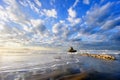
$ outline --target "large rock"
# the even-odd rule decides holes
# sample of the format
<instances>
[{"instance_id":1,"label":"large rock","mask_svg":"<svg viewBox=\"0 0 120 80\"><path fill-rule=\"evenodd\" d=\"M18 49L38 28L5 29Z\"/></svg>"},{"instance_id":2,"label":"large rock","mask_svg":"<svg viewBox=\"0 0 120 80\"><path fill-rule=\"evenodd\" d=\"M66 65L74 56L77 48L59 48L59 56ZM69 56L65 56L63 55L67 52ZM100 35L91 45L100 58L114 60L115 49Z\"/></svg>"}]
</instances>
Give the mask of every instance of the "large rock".
<instances>
[{"instance_id":1,"label":"large rock","mask_svg":"<svg viewBox=\"0 0 120 80\"><path fill-rule=\"evenodd\" d=\"M72 46L68 51L69 52L77 52L77 50L74 50Z\"/></svg>"}]
</instances>

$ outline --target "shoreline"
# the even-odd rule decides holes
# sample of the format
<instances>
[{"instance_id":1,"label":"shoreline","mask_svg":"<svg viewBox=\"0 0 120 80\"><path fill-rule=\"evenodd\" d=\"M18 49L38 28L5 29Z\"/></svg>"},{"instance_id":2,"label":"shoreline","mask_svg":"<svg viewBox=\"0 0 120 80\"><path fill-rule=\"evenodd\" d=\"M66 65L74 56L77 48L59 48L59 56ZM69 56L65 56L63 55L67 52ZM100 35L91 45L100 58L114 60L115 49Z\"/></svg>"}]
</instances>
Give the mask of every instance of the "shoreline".
<instances>
[{"instance_id":1,"label":"shoreline","mask_svg":"<svg viewBox=\"0 0 120 80\"><path fill-rule=\"evenodd\" d=\"M18 75L21 80L21 78L25 80L50 80L48 79L57 80L78 80L76 79L81 80L88 80L88 78L92 78L89 76L91 75L95 76L90 80L100 80L99 79L99 76L101 76L105 74L107 79L109 80L109 75L113 76L112 78L112 80L114 80L113 78L116 78L115 80L119 80L120 80L120 78L117 75L116 77L117 73L116 75L117 71L119 76L120 76L120 72L119 67L116 66L120 66L119 62L116 60L117 61L112 60L108 61L107 60L103 60L100 58L95 57L98 56L98 55L103 57L104 56L108 56L108 55L104 54L105 55L101 54L102 55L98 54L70 54L66 55L66 53L64 56L60 56L62 57L57 59L60 59L54 63L47 64L44 66L48 66L46 68L40 69L40 66L36 66L30 67L35 69L36 67L36 69L24 71L10 72L6 73L8 72L2 74L2 72L0 75L0 80L3 78L1 78L4 74L6 76L5 79L10 77L8 76L11 76L11 79L6 79L9 80L14 80ZM101 80L106 80L104 79L100 79ZM24 69L28 69L27 67ZM55 57L54 55L53 59ZM39 69L37 69L38 67L39 67ZM111 56L110 54L109 57L110 56ZM118 78L119 78L119 79L116 79ZM111 73L113 74L110 74ZM97 76L97 79L96 78Z\"/></svg>"}]
</instances>

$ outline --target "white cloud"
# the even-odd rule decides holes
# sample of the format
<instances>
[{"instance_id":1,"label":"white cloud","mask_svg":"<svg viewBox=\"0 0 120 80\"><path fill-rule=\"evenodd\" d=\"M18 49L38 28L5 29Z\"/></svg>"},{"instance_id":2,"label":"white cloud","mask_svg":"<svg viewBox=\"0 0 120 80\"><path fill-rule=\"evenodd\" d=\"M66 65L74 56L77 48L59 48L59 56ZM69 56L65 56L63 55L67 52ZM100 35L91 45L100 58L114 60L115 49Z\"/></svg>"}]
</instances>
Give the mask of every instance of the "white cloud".
<instances>
[{"instance_id":1,"label":"white cloud","mask_svg":"<svg viewBox=\"0 0 120 80\"><path fill-rule=\"evenodd\" d=\"M106 30L112 29L120 25L120 17L115 19L109 20L108 20L102 25L101 29Z\"/></svg>"},{"instance_id":2,"label":"white cloud","mask_svg":"<svg viewBox=\"0 0 120 80\"><path fill-rule=\"evenodd\" d=\"M40 9L42 5L40 1L38 0L34 0L34 2L29 0L25 0L21 1L19 0L19 2L22 6L26 7L30 7L31 9L32 10L38 14L41 14Z\"/></svg>"},{"instance_id":3,"label":"white cloud","mask_svg":"<svg viewBox=\"0 0 120 80\"><path fill-rule=\"evenodd\" d=\"M32 10L38 13L40 13L39 10L40 9L36 7L34 3L28 0L27 1L27 2ZM37 1L36 3L38 4Z\"/></svg>"},{"instance_id":4,"label":"white cloud","mask_svg":"<svg viewBox=\"0 0 120 80\"><path fill-rule=\"evenodd\" d=\"M1 26L0 29L0 33L4 28L4 23L0 22Z\"/></svg>"},{"instance_id":5,"label":"white cloud","mask_svg":"<svg viewBox=\"0 0 120 80\"><path fill-rule=\"evenodd\" d=\"M7 2L4 1L5 3L9 5L10 6L2 7L4 6L0 6L0 14L1 12L0 18L1 16L0 21L0 23L2 27L0 27L0 39L2 42L3 40L5 44L6 42L6 46L9 43L16 43L14 44L18 43L26 45L34 42L41 42L45 43L48 42L46 41L51 42L50 40L52 40L52 36L51 34L44 24L44 20L39 19L35 19L30 17L28 18L27 16L29 15L24 14L20 9L20 5L15 1L7 0ZM48 10L48 12L46 9L46 14L44 15L51 17L56 17L57 13L53 8L52 10ZM35 3L32 3L28 1L29 2L24 2L27 3L32 10L36 10L34 9L38 7L35 6ZM35 33L37 37L34 37ZM2 45L1 42L0 45Z\"/></svg>"},{"instance_id":6,"label":"white cloud","mask_svg":"<svg viewBox=\"0 0 120 80\"><path fill-rule=\"evenodd\" d=\"M108 17L107 16L109 12L109 10L112 5L112 3L108 3L102 6L100 6L96 5L89 10L86 15L86 18L87 24L97 26L95 25L100 26L104 23L104 19L105 21Z\"/></svg>"},{"instance_id":7,"label":"white cloud","mask_svg":"<svg viewBox=\"0 0 120 80\"><path fill-rule=\"evenodd\" d=\"M89 0L83 0L83 3L88 5L90 3Z\"/></svg>"},{"instance_id":8,"label":"white cloud","mask_svg":"<svg viewBox=\"0 0 120 80\"><path fill-rule=\"evenodd\" d=\"M40 19L32 19L30 20L33 27L35 27L39 26L39 25L44 23L44 21Z\"/></svg>"},{"instance_id":9,"label":"white cloud","mask_svg":"<svg viewBox=\"0 0 120 80\"><path fill-rule=\"evenodd\" d=\"M23 6L25 6L23 7L27 10L29 7L32 11L31 12L35 12L37 16L38 14L40 18L41 17L45 16L45 14L42 8L42 5L40 1L38 0L31 1L29 0L24 0L22 1L17 1ZM24 9L23 8L23 10L24 10ZM30 14L31 14L32 13L30 13ZM29 16L30 16L30 15L29 14Z\"/></svg>"},{"instance_id":10,"label":"white cloud","mask_svg":"<svg viewBox=\"0 0 120 80\"><path fill-rule=\"evenodd\" d=\"M79 0L76 0L73 5L74 8L77 4L78 4Z\"/></svg>"},{"instance_id":11,"label":"white cloud","mask_svg":"<svg viewBox=\"0 0 120 80\"><path fill-rule=\"evenodd\" d=\"M74 10L70 7L68 10L68 18L67 19L73 26L80 23L81 19L80 18L76 18L76 11Z\"/></svg>"},{"instance_id":12,"label":"white cloud","mask_svg":"<svg viewBox=\"0 0 120 80\"><path fill-rule=\"evenodd\" d=\"M5 12L7 11L1 6L0 7L0 20L3 21L8 21L7 16L9 15Z\"/></svg>"},{"instance_id":13,"label":"white cloud","mask_svg":"<svg viewBox=\"0 0 120 80\"><path fill-rule=\"evenodd\" d=\"M53 36L53 40L56 41L60 41L58 42L63 41L65 42L70 40L70 41L76 36L78 32L77 33L76 27L71 27L72 25L67 24L63 21L61 21L53 25L52 30L55 35Z\"/></svg>"},{"instance_id":14,"label":"white cloud","mask_svg":"<svg viewBox=\"0 0 120 80\"><path fill-rule=\"evenodd\" d=\"M94 34L94 32L98 29L94 28L97 26L99 27L100 25L101 29L102 29L106 30L110 28L112 29L114 27L119 26L120 19L115 19L115 15L114 18L114 19L110 16L105 14L109 13L109 8L110 8L112 4L110 2L102 6L96 4L87 12L85 17L82 18L86 19L84 23L83 21L83 24L81 24L81 18L78 18L75 6L79 3L79 0L75 0L74 4L67 10L68 12L68 18L67 16L66 20L61 20L58 22L57 22L53 20L57 20L53 18L57 18L57 11L54 9L42 9L41 4L39 0L32 1L26 0L28 1L18 1L12 0L14 1L8 0L4 0L4 2L8 5L6 6L1 6L5 4L0 5L0 25L1 23L0 32L0 45L1 47L1 43L5 43L7 45L27 44L33 43L40 44L57 44L57 42L59 42L61 43L57 45L62 45L63 42L72 41L78 41L82 40L93 41L98 40L96 41L103 40L101 41L106 40L106 35L101 34ZM24 14L21 9L26 10L22 8L24 8L28 9L29 7L32 12L27 14ZM86 0L85 4L89 4L90 3L89 0ZM50 25L50 26L53 25L53 27L47 27L49 24L48 22L51 22ZM36 13L34 18L34 16L32 16L30 15ZM36 14L41 16L37 17L36 16L36 15ZM115 31L118 31L118 28L116 28ZM21 8L21 4L25 6L23 6ZM113 38L119 38L113 36ZM52 21L47 21L48 19ZM85 31L87 33L84 33L84 29ZM42 19L39 18L43 17L42 18ZM51 0L54 1L56 0ZM41 14L42 11L42 16Z\"/></svg>"},{"instance_id":15,"label":"white cloud","mask_svg":"<svg viewBox=\"0 0 120 80\"><path fill-rule=\"evenodd\" d=\"M57 11L54 9L49 10L45 9L43 11L45 15L45 16L50 17L57 18Z\"/></svg>"},{"instance_id":16,"label":"white cloud","mask_svg":"<svg viewBox=\"0 0 120 80\"><path fill-rule=\"evenodd\" d=\"M24 26L21 26L24 27L25 26L26 28L27 26L25 26L25 25L28 25L29 23L24 14L21 12L21 10L20 10L19 5L16 3L16 1L11 1L11 0L5 0L5 3L7 3L9 6L6 7L7 7L2 9L1 7L0 10L2 14L2 16L0 16L1 17L3 16L3 18L0 19L4 24L9 24L10 25L10 23L13 23L18 25L24 25ZM7 2L6 2L7 1Z\"/></svg>"},{"instance_id":17,"label":"white cloud","mask_svg":"<svg viewBox=\"0 0 120 80\"><path fill-rule=\"evenodd\" d=\"M4 0L4 2L9 5L5 7L1 6L0 7L0 15L1 13L0 18L1 16L0 21L0 23L2 27L0 27L0 40L5 43L7 44L5 45L10 45L11 43L15 43L16 46L16 43L21 44L25 44L25 45L36 42L41 43L50 43L54 42L54 35L46 28L44 20L42 20L38 18L39 19L34 19L33 17L29 17L28 19L28 15L24 14L21 10L21 4L26 8L27 6L31 8L33 11L38 12L39 12L38 8L37 7L39 6L34 5L36 4L29 1L29 0L25 2L24 3L24 4L21 3L23 2L19 2L20 4L17 3L17 1L6 0L5 2ZM45 9L40 11L44 13L44 15L42 15L42 16L57 18L57 13L55 9L51 9L49 10ZM60 36L62 37L64 36L66 31L63 32L65 33ZM63 27L61 31L65 30L64 29L64 27ZM28 5L24 5L26 2L27 4ZM61 21L60 23L65 23ZM55 37L59 37L59 38L61 37L57 36ZM1 41L0 44L1 46Z\"/></svg>"},{"instance_id":18,"label":"white cloud","mask_svg":"<svg viewBox=\"0 0 120 80\"><path fill-rule=\"evenodd\" d=\"M73 18L77 17L76 16L76 11L71 8L69 8L68 11L69 16Z\"/></svg>"},{"instance_id":19,"label":"white cloud","mask_svg":"<svg viewBox=\"0 0 120 80\"><path fill-rule=\"evenodd\" d=\"M41 2L39 0L35 0L35 2L40 8L42 6Z\"/></svg>"},{"instance_id":20,"label":"white cloud","mask_svg":"<svg viewBox=\"0 0 120 80\"><path fill-rule=\"evenodd\" d=\"M24 0L24 1L19 0L19 2L22 6L27 7L28 6L27 1Z\"/></svg>"},{"instance_id":21,"label":"white cloud","mask_svg":"<svg viewBox=\"0 0 120 80\"><path fill-rule=\"evenodd\" d=\"M7 7L2 9L0 7L1 11L0 9L1 13L3 13L2 17L3 15L5 20L4 20L0 19L5 22L12 21L15 23L21 23L28 24L28 20L26 18L25 14L23 14L22 10L21 12L19 5L15 2L17 1L12 0L14 1L8 0L6 1L8 2L4 2L10 5L8 6Z\"/></svg>"},{"instance_id":22,"label":"white cloud","mask_svg":"<svg viewBox=\"0 0 120 80\"><path fill-rule=\"evenodd\" d=\"M81 22L81 19L80 18L76 18L77 14L77 13L73 8L78 4L79 0L76 0L72 6L67 10L68 12L68 16L67 20L70 22L71 26L75 26Z\"/></svg>"},{"instance_id":23,"label":"white cloud","mask_svg":"<svg viewBox=\"0 0 120 80\"><path fill-rule=\"evenodd\" d=\"M63 26L61 23L57 23L53 25L53 30L52 28L53 33L57 34L62 32L61 31L61 30Z\"/></svg>"},{"instance_id":24,"label":"white cloud","mask_svg":"<svg viewBox=\"0 0 120 80\"><path fill-rule=\"evenodd\" d=\"M67 18L70 23L72 23L73 26L80 23L81 21L81 19L79 18L73 18L69 17Z\"/></svg>"},{"instance_id":25,"label":"white cloud","mask_svg":"<svg viewBox=\"0 0 120 80\"><path fill-rule=\"evenodd\" d=\"M84 24L85 24L83 28L83 34L85 34L89 35L88 40L91 41L89 40L104 41L109 41L112 39L110 38L115 36L117 35L113 35L114 34L120 31L116 28L120 25L120 17L117 17L120 15L116 14L118 15L114 14L117 12L113 10L116 10L112 7L118 6L119 5L114 5L118 3L109 2L105 4L104 5L100 5L96 4L87 12L85 17L82 17L85 19ZM118 36L117 34L118 37L115 39L118 40L119 34Z\"/></svg>"},{"instance_id":26,"label":"white cloud","mask_svg":"<svg viewBox=\"0 0 120 80\"><path fill-rule=\"evenodd\" d=\"M1 27L2 25L1 29L3 30L0 31L1 37L0 35L0 39L4 41L4 43L11 42L17 42L22 44L25 43L25 44L28 43L29 38L30 37L26 35L26 33L29 34L30 30L30 26L31 28L30 24L31 24L29 20L27 18L25 14L20 10L20 6L17 2L13 0L14 1L8 0L4 0L4 2L9 6L4 7L0 6L0 13L2 13L0 16L1 17L0 20L1 25L2 23ZM5 41L6 40L8 41ZM23 40L25 41L22 41Z\"/></svg>"},{"instance_id":27,"label":"white cloud","mask_svg":"<svg viewBox=\"0 0 120 80\"><path fill-rule=\"evenodd\" d=\"M49 40L52 40L50 39L54 37L52 37L53 35L52 36L50 32L46 27L44 21L45 20L37 19L31 19L31 24L33 27L31 30L31 32L33 36L32 37L32 41L30 42L35 42L36 44L36 42L40 43L40 42L44 44L44 43L48 43L52 41Z\"/></svg>"},{"instance_id":28,"label":"white cloud","mask_svg":"<svg viewBox=\"0 0 120 80\"><path fill-rule=\"evenodd\" d=\"M59 39L57 40L64 40L68 38L67 33L69 32L67 24L64 23L64 21L60 21L60 22L53 25L52 30L55 35L54 38L55 40Z\"/></svg>"},{"instance_id":29,"label":"white cloud","mask_svg":"<svg viewBox=\"0 0 120 80\"><path fill-rule=\"evenodd\" d=\"M6 45L3 47L20 47L23 46L19 43L15 42L7 42L3 45Z\"/></svg>"},{"instance_id":30,"label":"white cloud","mask_svg":"<svg viewBox=\"0 0 120 80\"><path fill-rule=\"evenodd\" d=\"M33 28L32 27L32 32L36 34L39 34L45 36L47 33L47 29L44 24L44 21L40 19L31 19L30 22L31 20L31 24ZM45 32L46 32L46 33L45 34Z\"/></svg>"}]
</instances>

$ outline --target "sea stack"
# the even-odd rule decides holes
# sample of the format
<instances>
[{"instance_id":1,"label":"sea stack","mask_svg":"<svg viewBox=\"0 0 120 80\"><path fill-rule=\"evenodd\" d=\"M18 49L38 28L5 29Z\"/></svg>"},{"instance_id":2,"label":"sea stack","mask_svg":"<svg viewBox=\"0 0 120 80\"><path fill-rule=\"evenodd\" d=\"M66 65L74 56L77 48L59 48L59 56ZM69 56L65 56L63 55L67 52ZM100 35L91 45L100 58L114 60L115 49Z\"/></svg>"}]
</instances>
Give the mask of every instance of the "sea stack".
<instances>
[{"instance_id":1,"label":"sea stack","mask_svg":"<svg viewBox=\"0 0 120 80\"><path fill-rule=\"evenodd\" d=\"M69 47L71 48L67 51L70 52L77 52L77 50L74 50L73 47Z\"/></svg>"}]
</instances>

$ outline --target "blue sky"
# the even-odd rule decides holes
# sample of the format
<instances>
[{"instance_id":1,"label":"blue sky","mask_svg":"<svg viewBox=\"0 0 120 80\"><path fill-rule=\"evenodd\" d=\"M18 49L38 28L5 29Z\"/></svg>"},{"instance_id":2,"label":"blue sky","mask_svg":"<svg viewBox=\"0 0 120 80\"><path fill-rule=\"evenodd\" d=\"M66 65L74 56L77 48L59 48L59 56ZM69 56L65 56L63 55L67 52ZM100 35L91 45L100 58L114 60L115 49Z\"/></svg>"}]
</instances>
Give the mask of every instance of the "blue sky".
<instances>
[{"instance_id":1,"label":"blue sky","mask_svg":"<svg viewBox=\"0 0 120 80\"><path fill-rule=\"evenodd\" d=\"M57 47L61 46L62 47L75 46L79 48L80 49L120 49L119 44L120 46L120 1L118 0L0 0L0 46L22 46L42 46Z\"/></svg>"}]
</instances>

